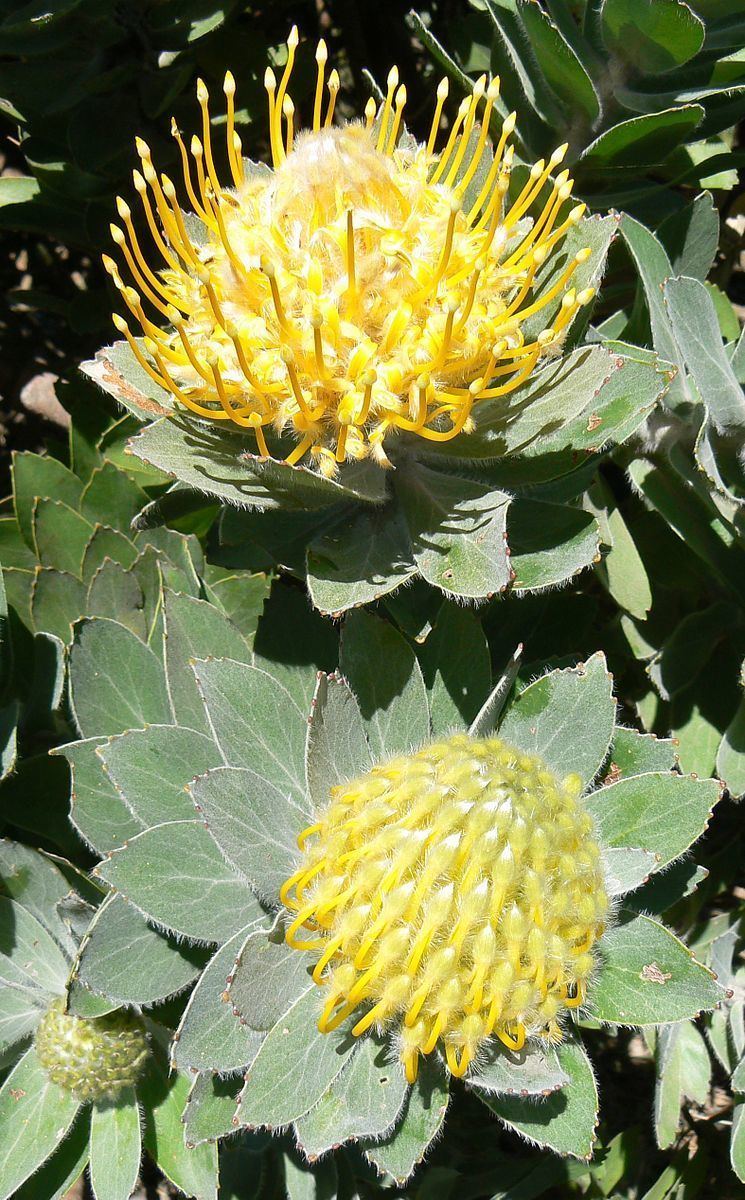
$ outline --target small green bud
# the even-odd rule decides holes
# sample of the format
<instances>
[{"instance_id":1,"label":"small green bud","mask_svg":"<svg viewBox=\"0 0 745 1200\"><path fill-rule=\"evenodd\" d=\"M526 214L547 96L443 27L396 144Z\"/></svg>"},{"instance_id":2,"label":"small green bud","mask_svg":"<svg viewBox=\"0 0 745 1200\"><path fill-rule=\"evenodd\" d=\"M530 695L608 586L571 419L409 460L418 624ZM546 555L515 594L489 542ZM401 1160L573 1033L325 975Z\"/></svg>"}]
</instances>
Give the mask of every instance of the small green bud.
<instances>
[{"instance_id":1,"label":"small green bud","mask_svg":"<svg viewBox=\"0 0 745 1200\"><path fill-rule=\"evenodd\" d=\"M64 999L58 998L50 1005L37 1030L36 1049L40 1061L50 1079L82 1102L115 1099L124 1089L134 1086L145 1064L149 1051L144 1025L135 1014L120 1010L92 1019L81 1018L66 1012Z\"/></svg>"}]
</instances>

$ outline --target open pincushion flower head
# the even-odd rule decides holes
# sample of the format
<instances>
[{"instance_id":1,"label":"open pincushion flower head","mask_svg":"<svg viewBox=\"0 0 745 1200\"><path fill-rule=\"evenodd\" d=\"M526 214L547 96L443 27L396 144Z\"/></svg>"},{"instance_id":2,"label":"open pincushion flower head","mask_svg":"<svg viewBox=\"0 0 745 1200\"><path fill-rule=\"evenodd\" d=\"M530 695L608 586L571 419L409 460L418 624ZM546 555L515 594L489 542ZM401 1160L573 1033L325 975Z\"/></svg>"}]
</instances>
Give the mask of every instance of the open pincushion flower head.
<instances>
[{"instance_id":1,"label":"open pincushion flower head","mask_svg":"<svg viewBox=\"0 0 745 1200\"><path fill-rule=\"evenodd\" d=\"M82 369L145 425L128 444L133 455L178 481L141 518L149 526L203 507L205 493L247 513L226 513L218 535L229 544L259 543L281 567L304 579L315 607L332 615L378 599L417 575L449 595L477 601L509 589L537 590L569 580L598 559L601 532L593 513L574 504L571 486L542 499L536 488L563 479L640 427L669 384L670 368L633 346L581 341L617 223L616 216L589 215L571 199L572 181L560 165L566 146L532 167L520 159L519 127L499 96L498 80L477 79L442 133L448 84L439 85L429 133L421 145L403 128L406 92L394 69L380 103L369 101L363 121L332 125L339 82L319 45L310 131L295 134L295 110L288 91L298 44L293 29L282 76L267 72L273 169L241 157L231 75L226 76L228 181L217 177L218 150L203 83L197 88L203 127L189 148L174 125L184 176L182 212L174 182L157 172L145 142L137 142L142 166L134 174L138 212L119 199L120 224L111 227L118 255L104 260L128 315L114 317L123 337ZM279 509L286 536L279 551L263 512Z\"/></svg>"},{"instance_id":2,"label":"open pincushion flower head","mask_svg":"<svg viewBox=\"0 0 745 1200\"><path fill-rule=\"evenodd\" d=\"M582 1003L585 985L594 964L591 949L603 930L609 902L592 820L580 803L581 779L571 775L560 784L543 762L495 738L478 740L461 733L375 767L365 776L332 789L330 806L299 838L305 861L280 890L281 899L294 913L285 938L293 948L321 953L311 976L328 994L318 1026L322 1033L336 1029L358 1006L364 1006L351 1032L358 1037L374 1026L395 1032L408 1082L416 1081L419 1058L441 1047L451 1074L461 1078L493 1033L510 1050L521 1052L528 1034L561 1041L559 1016Z\"/></svg>"},{"instance_id":3,"label":"open pincushion flower head","mask_svg":"<svg viewBox=\"0 0 745 1200\"><path fill-rule=\"evenodd\" d=\"M527 380L542 357L556 354L578 309L592 300L594 288L573 288L571 278L592 253L588 245L573 252L550 286L536 294L537 273L584 215L583 203L567 209L573 185L567 170L555 174L568 147L533 165L522 187L509 199L516 113L505 116L493 155L488 140L500 83L482 76L461 104L447 134L439 131L449 84L441 81L428 140L422 146L402 130L407 91L392 68L384 101L369 100L363 121L332 125L340 77L333 69L326 80L327 49L322 41L316 50L317 73L311 129L297 133L289 88L299 35L293 27L281 80L266 70L273 171L244 164L234 121L234 79L226 74L228 184L218 178L213 157L207 88L198 82L203 136L191 139L191 158L174 123L181 158L185 199L203 224L203 236L195 238L181 211L174 182L157 172L145 142L137 142L143 170L133 176L158 258L141 248L126 201L117 200L123 227L111 226L121 263L105 255L104 263L145 340L139 345L123 316L113 318L143 368L181 407L200 418L254 434L259 455L269 456L266 431L290 435L294 444L284 460L293 465L309 456L323 475L334 476L343 462L371 457L385 467L392 437L404 431L432 442L448 442L473 428L472 412L483 401L507 396ZM526 336L525 321L551 309L545 326ZM534 221L523 220L541 198Z\"/></svg>"}]
</instances>

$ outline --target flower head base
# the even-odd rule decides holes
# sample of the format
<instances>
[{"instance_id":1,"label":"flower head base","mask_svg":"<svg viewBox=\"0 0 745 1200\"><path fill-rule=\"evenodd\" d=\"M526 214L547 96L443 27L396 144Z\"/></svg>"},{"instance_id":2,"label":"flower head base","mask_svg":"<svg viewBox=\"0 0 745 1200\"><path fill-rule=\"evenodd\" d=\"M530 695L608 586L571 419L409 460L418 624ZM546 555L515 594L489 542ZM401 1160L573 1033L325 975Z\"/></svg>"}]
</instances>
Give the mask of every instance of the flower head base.
<instances>
[{"instance_id":1,"label":"flower head base","mask_svg":"<svg viewBox=\"0 0 745 1200\"><path fill-rule=\"evenodd\" d=\"M522 1049L526 1036L540 1034L559 1041L561 1014L583 1002L585 986L594 964L592 947L604 928L608 904L598 846L593 835L593 820L579 802L580 779L572 775L560 783L538 758L520 753L496 737L481 741L461 734L377 766L363 777L332 789L330 805L300 838L305 862L283 887L280 899L295 915L285 937L291 946L319 954L312 978L328 993L319 1028L332 1031L359 1007L366 1009L351 1031L358 1036L372 1026L389 1027L397 1035L408 1080L415 1081L419 1057L442 1045L451 1074L461 1076L491 1034L512 1050Z\"/></svg>"},{"instance_id":2,"label":"flower head base","mask_svg":"<svg viewBox=\"0 0 745 1200\"><path fill-rule=\"evenodd\" d=\"M480 78L459 109L446 140L438 136L448 86L442 81L426 146L401 133L406 91L393 68L383 103L367 102L365 122L331 126L340 79L334 70L326 77L327 48L319 43L312 130L295 134L295 109L288 92L298 38L293 28L282 80L266 71L273 171L244 161L234 123L234 80L226 75L228 187L218 180L212 149L207 89L198 83L203 137L191 139L191 159L175 123L171 129L180 149L186 202L200 220L200 233L181 210L173 182L155 171L147 145L137 142L143 170L133 177L153 240L164 265L153 270L138 241L129 207L120 197L117 205L124 228L111 226L130 281L107 255L104 264L145 338L138 343L122 316L113 318L143 367L184 408L202 418L252 432L260 454L267 455L266 428L295 440L285 461L295 465L308 454L324 474L333 475L340 463L369 455L387 466L385 441L401 431L444 442L471 426L474 403L507 394L527 379L540 358L559 347L573 315L594 293L571 288L572 274L591 252L582 248L540 297L533 292L537 272L584 212L584 204L565 210L573 185L566 170L551 179L567 148L534 165L521 192L508 203L515 113L505 118L493 156L487 141L500 81ZM525 338L522 323L562 299L558 313L537 336ZM538 200L544 205L535 222L523 219Z\"/></svg>"},{"instance_id":3,"label":"flower head base","mask_svg":"<svg viewBox=\"0 0 745 1200\"><path fill-rule=\"evenodd\" d=\"M149 1051L145 1030L139 1018L127 1012L118 1011L93 1019L80 1018L65 1011L64 999L55 999L40 1022L36 1035L36 1049L39 1060L51 1080L83 1102L116 1099L124 1089L134 1086L144 1067Z\"/></svg>"}]
</instances>

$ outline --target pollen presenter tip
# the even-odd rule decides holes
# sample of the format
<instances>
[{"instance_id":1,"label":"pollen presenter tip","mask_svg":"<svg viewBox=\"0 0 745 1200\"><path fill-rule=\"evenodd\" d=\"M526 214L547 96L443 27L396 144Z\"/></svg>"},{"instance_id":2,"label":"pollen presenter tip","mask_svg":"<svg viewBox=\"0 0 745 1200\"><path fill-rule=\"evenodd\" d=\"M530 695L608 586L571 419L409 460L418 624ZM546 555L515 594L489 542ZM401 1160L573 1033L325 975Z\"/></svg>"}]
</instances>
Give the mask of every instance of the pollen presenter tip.
<instances>
[{"instance_id":1,"label":"pollen presenter tip","mask_svg":"<svg viewBox=\"0 0 745 1200\"><path fill-rule=\"evenodd\" d=\"M296 442L284 460L293 465L305 459L332 475L343 462L371 455L384 466L394 439L408 436L446 443L471 426L472 409L485 399L504 396L524 383L545 352L555 353L567 330L551 316L583 258L576 254L555 284L537 293L537 269L560 245L577 218L562 211L572 189L566 173L551 184L551 173L564 157L565 145L533 167L522 190L507 202L515 114L505 119L493 156L488 151L489 128L500 81L482 76L451 118L448 135L439 132L449 87L438 84L427 144L418 144L405 131L406 90L395 67L389 70L386 97L365 107L365 121L333 125L340 76L327 68L328 48L319 42L309 128L303 129L289 92L299 38L293 26L281 78L266 70L272 170L246 172L235 127L235 80L229 71L223 84L228 178L217 178L207 86L197 81L202 137L191 139L191 155L174 124L184 182L180 188L154 170L148 145L136 139L143 170L133 176L150 237L150 249L138 239L124 201L117 202L125 227L111 230L125 272L141 300L135 306L126 283L119 293L156 347L147 371L173 398L174 405L253 439L265 453L264 425ZM376 380L351 423L338 417L344 395L361 389L360 375L373 370ZM549 306L550 351L535 325L524 334L523 323ZM495 360L488 349L505 337L505 356ZM214 357L221 363L221 389L208 366ZM132 332L125 332L139 362L143 353ZM432 379L425 395L416 383L424 372ZM162 328L175 308L184 319ZM286 370L284 350L292 351L293 372Z\"/></svg>"},{"instance_id":2,"label":"pollen presenter tip","mask_svg":"<svg viewBox=\"0 0 745 1200\"><path fill-rule=\"evenodd\" d=\"M280 899L292 916L285 937L290 946L316 955L313 977L326 996L318 1029L328 1033L349 1018L355 1037L374 1027L387 1030L397 1045L408 1081L416 1079L419 1057L440 1048L452 1075L463 1076L490 1036L517 1052L532 1035L560 1041L562 1016L582 1003L593 962L592 948L604 929L609 903L592 819L582 805L578 776L558 780L538 758L520 752L498 738L480 740L461 733L432 744L414 754L381 763L364 776L331 789L329 804L299 839L303 863L281 889Z\"/></svg>"}]
</instances>

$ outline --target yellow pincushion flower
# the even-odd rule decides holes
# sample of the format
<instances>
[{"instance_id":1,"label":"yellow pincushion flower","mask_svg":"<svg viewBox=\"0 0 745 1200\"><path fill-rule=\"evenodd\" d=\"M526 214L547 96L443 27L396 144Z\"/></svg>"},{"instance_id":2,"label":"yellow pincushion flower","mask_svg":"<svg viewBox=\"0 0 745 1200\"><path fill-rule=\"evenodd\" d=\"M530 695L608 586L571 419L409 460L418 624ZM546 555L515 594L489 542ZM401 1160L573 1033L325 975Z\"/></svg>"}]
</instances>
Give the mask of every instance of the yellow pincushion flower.
<instances>
[{"instance_id":1,"label":"yellow pincushion flower","mask_svg":"<svg viewBox=\"0 0 745 1200\"><path fill-rule=\"evenodd\" d=\"M594 966L592 947L603 931L609 902L591 816L582 808L578 776L559 781L538 758L521 753L495 736L481 741L461 733L377 766L363 777L332 788L330 805L300 837L304 863L282 888L281 900L294 915L285 937L291 946L319 955L312 977L328 995L318 1028L330 1032L360 1007L363 1011L351 1032L358 1037L373 1025L395 1033L408 1080L416 1080L419 1056L442 1046L450 1072L461 1077L491 1035L516 1052L532 1034L559 1040L561 1014L583 1002L585 984Z\"/></svg>"},{"instance_id":2,"label":"yellow pincushion flower","mask_svg":"<svg viewBox=\"0 0 745 1200\"><path fill-rule=\"evenodd\" d=\"M260 455L268 455L267 427L296 441L285 461L295 465L309 453L323 474L334 475L338 464L369 455L388 466L384 440L402 431L446 442L472 426L472 408L481 400L507 395L527 379L541 357L555 351L575 313L594 293L571 288L572 274L591 252L582 248L538 298L532 293L537 271L584 213L584 204L565 211L573 184L565 170L550 181L567 148L534 165L521 192L508 202L515 113L505 119L492 157L488 135L500 82L481 77L461 104L446 139L438 134L449 85L440 83L429 139L423 146L401 132L406 90L392 69L384 102L368 101L364 122L332 126L339 79L335 70L326 78L327 50L322 41L315 52L318 69L311 130L295 134L295 109L288 91L299 34L293 29L282 79L266 71L273 170L244 162L234 123L234 80L226 74L228 186L216 177L206 87L200 80L197 93L202 113L202 138L191 139L191 158L175 123L171 129L180 150L186 201L201 222L200 236L182 212L173 181L157 173L145 142L136 143L143 167L133 177L161 266L152 267L137 238L129 205L117 200L123 227L111 226L126 271L105 255L104 264L145 338L137 342L121 315L113 318L142 366L181 406L202 418L253 432ZM563 297L556 317L532 340L522 336L523 322ZM524 219L541 196L544 208L533 222Z\"/></svg>"}]
</instances>

